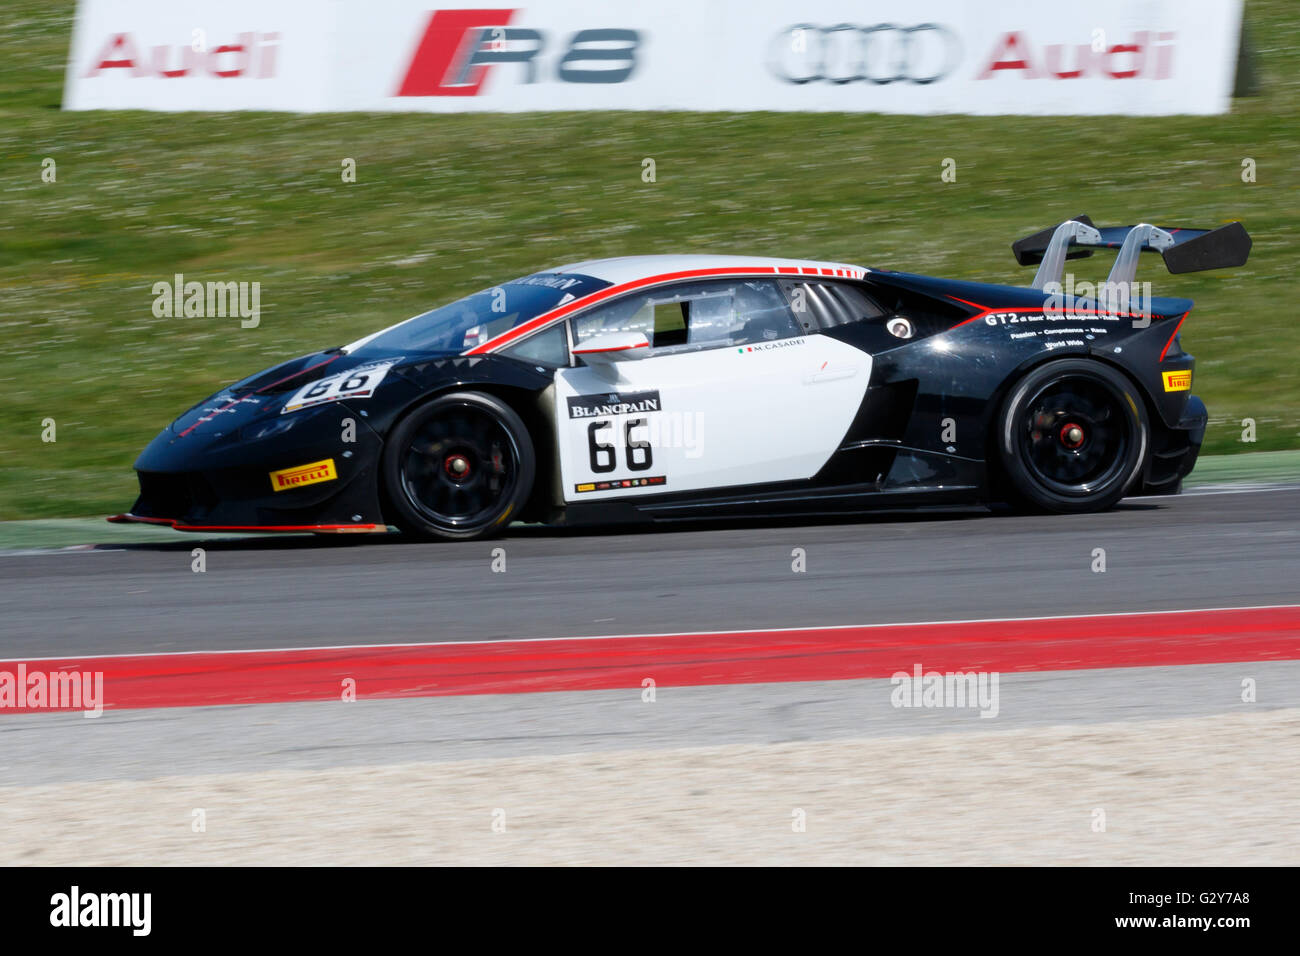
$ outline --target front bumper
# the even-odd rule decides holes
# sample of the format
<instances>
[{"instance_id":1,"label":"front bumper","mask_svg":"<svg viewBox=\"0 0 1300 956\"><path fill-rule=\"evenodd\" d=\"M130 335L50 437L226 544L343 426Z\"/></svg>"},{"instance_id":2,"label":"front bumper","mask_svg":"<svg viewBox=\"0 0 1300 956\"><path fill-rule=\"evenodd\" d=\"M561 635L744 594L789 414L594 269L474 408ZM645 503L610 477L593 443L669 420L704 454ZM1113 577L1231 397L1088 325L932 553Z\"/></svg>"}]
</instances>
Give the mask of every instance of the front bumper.
<instances>
[{"instance_id":1,"label":"front bumper","mask_svg":"<svg viewBox=\"0 0 1300 956\"><path fill-rule=\"evenodd\" d=\"M317 413L308 412L290 428L261 439L227 432L210 442L165 430L144 451L135 464L141 492L129 512L108 519L117 522L137 522L168 526L185 531L258 531L375 532L387 530L378 496L378 470L384 443L365 423L365 419L339 403ZM354 440L344 442L343 419L352 418L353 425L346 433Z\"/></svg>"}]
</instances>

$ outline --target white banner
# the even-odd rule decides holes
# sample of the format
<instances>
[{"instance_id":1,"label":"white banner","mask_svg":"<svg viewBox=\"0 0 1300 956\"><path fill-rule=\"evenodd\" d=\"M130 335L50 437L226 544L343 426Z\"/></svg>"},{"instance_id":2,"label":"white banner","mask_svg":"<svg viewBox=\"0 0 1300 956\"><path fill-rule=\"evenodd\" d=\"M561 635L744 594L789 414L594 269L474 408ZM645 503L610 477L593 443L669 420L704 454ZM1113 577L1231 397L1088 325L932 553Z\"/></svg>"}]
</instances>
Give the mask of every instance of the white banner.
<instances>
[{"instance_id":1,"label":"white banner","mask_svg":"<svg viewBox=\"0 0 1300 956\"><path fill-rule=\"evenodd\" d=\"M1101 0L1065 5L1040 0L864 2L857 0L672 0L595 4L582 0L537 0L516 7L433 0L79 0L65 90L66 109L366 111L509 111L598 109L1010 114L1208 114L1228 111L1243 7L1241 0Z\"/></svg>"}]
</instances>

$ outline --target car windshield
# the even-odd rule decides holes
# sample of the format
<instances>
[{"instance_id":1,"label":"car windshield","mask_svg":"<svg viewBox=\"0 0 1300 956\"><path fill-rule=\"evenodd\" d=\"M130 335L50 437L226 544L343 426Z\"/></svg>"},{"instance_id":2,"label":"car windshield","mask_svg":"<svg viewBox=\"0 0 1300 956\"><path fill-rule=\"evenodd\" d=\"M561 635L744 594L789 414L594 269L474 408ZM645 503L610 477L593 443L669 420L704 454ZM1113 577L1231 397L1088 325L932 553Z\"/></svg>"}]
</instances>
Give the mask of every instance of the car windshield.
<instances>
[{"instance_id":1,"label":"car windshield","mask_svg":"<svg viewBox=\"0 0 1300 956\"><path fill-rule=\"evenodd\" d=\"M568 273L539 273L483 290L450 304L417 316L346 346L344 350L349 354L382 355L426 351L448 351L459 352L478 346L511 329L559 306L608 286L608 282L588 276Z\"/></svg>"}]
</instances>

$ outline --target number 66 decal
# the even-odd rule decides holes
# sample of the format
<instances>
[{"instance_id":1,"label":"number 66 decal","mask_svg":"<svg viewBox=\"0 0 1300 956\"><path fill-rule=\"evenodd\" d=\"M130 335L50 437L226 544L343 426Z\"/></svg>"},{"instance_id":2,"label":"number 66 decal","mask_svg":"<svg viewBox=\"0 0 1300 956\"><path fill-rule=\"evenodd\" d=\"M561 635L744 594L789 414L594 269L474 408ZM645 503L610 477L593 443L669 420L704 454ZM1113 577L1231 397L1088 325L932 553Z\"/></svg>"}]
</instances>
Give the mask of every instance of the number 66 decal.
<instances>
[{"instance_id":1,"label":"number 66 decal","mask_svg":"<svg viewBox=\"0 0 1300 956\"><path fill-rule=\"evenodd\" d=\"M345 399L367 398L373 395L375 389L383 380L388 372L400 359L363 365L319 380L302 387L285 403L282 413L295 411L304 408Z\"/></svg>"},{"instance_id":2,"label":"number 66 decal","mask_svg":"<svg viewBox=\"0 0 1300 956\"><path fill-rule=\"evenodd\" d=\"M587 428L590 465L592 472L600 474L614 471L617 467L617 454L616 447L613 443L601 441L596 435L601 429L613 427L613 421L596 421L590 423ZM647 424L647 420L643 418L627 419L623 428L626 453L627 467L633 471L643 471L652 468L653 461L650 442L642 440L633 440L631 433L633 428Z\"/></svg>"}]
</instances>

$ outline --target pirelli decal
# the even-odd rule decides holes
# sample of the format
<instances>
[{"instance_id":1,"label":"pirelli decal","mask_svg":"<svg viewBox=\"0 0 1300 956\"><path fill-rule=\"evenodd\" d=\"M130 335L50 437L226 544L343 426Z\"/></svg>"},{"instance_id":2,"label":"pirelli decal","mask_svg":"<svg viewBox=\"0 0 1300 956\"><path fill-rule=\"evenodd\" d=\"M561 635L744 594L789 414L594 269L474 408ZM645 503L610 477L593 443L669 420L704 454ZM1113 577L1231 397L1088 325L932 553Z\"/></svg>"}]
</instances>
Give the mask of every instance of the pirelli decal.
<instances>
[{"instance_id":1,"label":"pirelli decal","mask_svg":"<svg viewBox=\"0 0 1300 956\"><path fill-rule=\"evenodd\" d=\"M270 478L274 492L278 492L313 484L337 479L337 472L333 458L281 470L270 472Z\"/></svg>"},{"instance_id":2,"label":"pirelli decal","mask_svg":"<svg viewBox=\"0 0 1300 956\"><path fill-rule=\"evenodd\" d=\"M1162 372L1164 392L1186 391L1191 389L1192 371L1190 370L1170 371Z\"/></svg>"},{"instance_id":3,"label":"pirelli decal","mask_svg":"<svg viewBox=\"0 0 1300 956\"><path fill-rule=\"evenodd\" d=\"M596 492L639 488L649 486L664 486L666 482L666 476L655 476L655 477L597 481L578 483L575 487L576 493Z\"/></svg>"}]
</instances>

